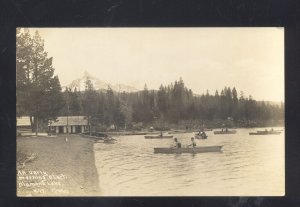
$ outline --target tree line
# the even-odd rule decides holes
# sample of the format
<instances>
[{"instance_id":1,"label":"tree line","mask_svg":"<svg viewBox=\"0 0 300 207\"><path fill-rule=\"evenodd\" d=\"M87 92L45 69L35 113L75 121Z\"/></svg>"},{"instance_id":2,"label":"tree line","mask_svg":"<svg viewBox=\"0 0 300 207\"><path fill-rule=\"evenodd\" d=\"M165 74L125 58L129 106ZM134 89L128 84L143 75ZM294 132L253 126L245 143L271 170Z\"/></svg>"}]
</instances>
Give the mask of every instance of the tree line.
<instances>
[{"instance_id":1,"label":"tree line","mask_svg":"<svg viewBox=\"0 0 300 207\"><path fill-rule=\"evenodd\" d=\"M137 123L149 125L180 124L182 120L191 121L196 121L204 123L209 122L225 122L229 120L233 122L253 123L265 123L271 120L282 120L284 116L284 104L279 105L275 105L268 102L260 102L255 100L250 96L245 98L242 91L238 96L236 88L224 87L220 92L216 91L211 95L207 90L206 94L198 95L194 94L192 90L187 88L181 78L177 81L165 86L161 85L158 90L149 90L145 84L144 90L137 92L118 92L114 91L109 87L105 90L95 90L91 80L87 79L85 82L85 91L77 91L76 88L72 90L67 87L63 92L58 77L54 75L54 69L52 65L52 57L48 57L47 53L44 49L44 41L37 31L34 35L30 34L29 30L23 30L17 29L16 56L16 74L17 116L30 116L33 131L37 130L39 122L43 121L47 123L48 119L54 119L58 116L68 116L82 115L87 116L90 125L96 127L105 127L113 125L116 128L131 128Z\"/></svg>"},{"instance_id":2,"label":"tree line","mask_svg":"<svg viewBox=\"0 0 300 207\"><path fill-rule=\"evenodd\" d=\"M250 96L245 98L242 91L238 97L236 88L224 87L220 93L216 90L213 96L207 90L206 94L199 95L195 95L191 89L186 88L182 79L179 80L166 86L161 85L159 90L148 90L146 84L143 91L129 93L123 92L116 92L111 89L96 91L93 86L90 80L86 80L86 90L81 92L75 88L74 90L68 89L63 93L66 100L70 103L68 112L66 105L60 112L61 115L86 115L90 118L92 125L98 125L105 126L114 125L118 128L132 127L132 123L140 123L148 125L160 125L177 124L184 120L197 120L203 123L208 122L219 121L225 123L229 120L234 123L238 122L249 123L265 123L271 120L282 120L284 116L284 104L272 104L268 102L260 102L255 100Z\"/></svg>"}]
</instances>

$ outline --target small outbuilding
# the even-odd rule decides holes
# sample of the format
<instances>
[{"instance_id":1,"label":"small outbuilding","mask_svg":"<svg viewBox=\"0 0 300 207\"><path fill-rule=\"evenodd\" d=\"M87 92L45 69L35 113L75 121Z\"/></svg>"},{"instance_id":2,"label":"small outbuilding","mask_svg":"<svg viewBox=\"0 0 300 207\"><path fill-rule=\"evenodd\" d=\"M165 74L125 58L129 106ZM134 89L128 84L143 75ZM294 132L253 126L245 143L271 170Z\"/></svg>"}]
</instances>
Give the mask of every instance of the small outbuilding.
<instances>
[{"instance_id":1,"label":"small outbuilding","mask_svg":"<svg viewBox=\"0 0 300 207\"><path fill-rule=\"evenodd\" d=\"M68 133L66 132L73 133L82 133L86 130L88 129L88 121L87 117L83 116L62 116L56 118L58 119L49 121L48 127L50 132L61 133Z\"/></svg>"},{"instance_id":2,"label":"small outbuilding","mask_svg":"<svg viewBox=\"0 0 300 207\"><path fill-rule=\"evenodd\" d=\"M28 116L23 116L21 117L16 117L16 121L17 133L19 134L23 133L27 133L31 132L32 128L31 130L31 126L30 117Z\"/></svg>"}]
</instances>

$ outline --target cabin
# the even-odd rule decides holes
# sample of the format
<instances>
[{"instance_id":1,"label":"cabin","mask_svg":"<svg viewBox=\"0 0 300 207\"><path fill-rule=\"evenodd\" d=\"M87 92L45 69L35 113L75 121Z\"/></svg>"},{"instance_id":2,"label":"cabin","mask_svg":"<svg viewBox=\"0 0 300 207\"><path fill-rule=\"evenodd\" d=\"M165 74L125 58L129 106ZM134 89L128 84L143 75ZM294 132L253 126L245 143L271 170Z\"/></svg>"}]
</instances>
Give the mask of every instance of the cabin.
<instances>
[{"instance_id":1,"label":"cabin","mask_svg":"<svg viewBox=\"0 0 300 207\"><path fill-rule=\"evenodd\" d=\"M16 120L16 126L17 134L21 135L22 134L31 133L32 130L31 127L30 117L28 116L23 116L21 117L17 117Z\"/></svg>"},{"instance_id":2,"label":"cabin","mask_svg":"<svg viewBox=\"0 0 300 207\"><path fill-rule=\"evenodd\" d=\"M68 133L66 132L73 133L82 133L87 130L88 130L88 121L87 117L83 116L60 116L62 117L57 117L57 119L55 120L50 120L48 125L49 129L50 132L59 133Z\"/></svg>"}]
</instances>

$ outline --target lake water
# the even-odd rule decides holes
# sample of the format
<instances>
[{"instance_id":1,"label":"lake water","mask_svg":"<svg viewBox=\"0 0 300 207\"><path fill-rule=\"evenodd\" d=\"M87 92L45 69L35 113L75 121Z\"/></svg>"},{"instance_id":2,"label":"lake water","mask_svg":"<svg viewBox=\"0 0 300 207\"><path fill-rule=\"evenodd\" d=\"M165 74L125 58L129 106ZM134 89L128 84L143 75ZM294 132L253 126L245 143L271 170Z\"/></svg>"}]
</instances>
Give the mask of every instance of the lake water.
<instances>
[{"instance_id":1,"label":"lake water","mask_svg":"<svg viewBox=\"0 0 300 207\"><path fill-rule=\"evenodd\" d=\"M139 135L114 137L118 140L116 144L95 143L94 147L96 164L99 176L101 195L106 196L235 196L265 196L269 195L276 196L284 195L285 189L285 177L284 131L279 135L269 135L249 136L249 132L265 129L254 128L256 129L237 129L237 134L225 135L214 135L213 132L207 132L208 139L204 140L196 140L197 146L223 145L222 152L190 154L154 154L153 147L168 147L173 144L173 139L146 139ZM173 135L180 140L183 146L190 143L190 139L193 133L186 133Z\"/></svg>"}]
</instances>

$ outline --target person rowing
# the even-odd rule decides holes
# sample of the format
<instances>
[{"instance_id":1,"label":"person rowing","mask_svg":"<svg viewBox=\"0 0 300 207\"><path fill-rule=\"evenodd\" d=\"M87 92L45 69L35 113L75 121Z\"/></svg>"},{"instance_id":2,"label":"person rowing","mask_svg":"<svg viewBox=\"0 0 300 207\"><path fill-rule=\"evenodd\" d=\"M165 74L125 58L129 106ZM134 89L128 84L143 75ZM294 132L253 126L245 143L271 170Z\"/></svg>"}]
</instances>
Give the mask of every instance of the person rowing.
<instances>
[{"instance_id":1,"label":"person rowing","mask_svg":"<svg viewBox=\"0 0 300 207\"><path fill-rule=\"evenodd\" d=\"M196 147L196 143L193 136L192 138L191 136L191 144L187 146L192 146L193 148Z\"/></svg>"},{"instance_id":2,"label":"person rowing","mask_svg":"<svg viewBox=\"0 0 300 207\"><path fill-rule=\"evenodd\" d=\"M175 146L173 147L177 148L181 148L181 143L176 139L178 138L174 138Z\"/></svg>"},{"instance_id":3,"label":"person rowing","mask_svg":"<svg viewBox=\"0 0 300 207\"><path fill-rule=\"evenodd\" d=\"M203 131L199 131L199 133L197 135L201 136L202 139L206 139L207 137L206 133Z\"/></svg>"}]
</instances>

